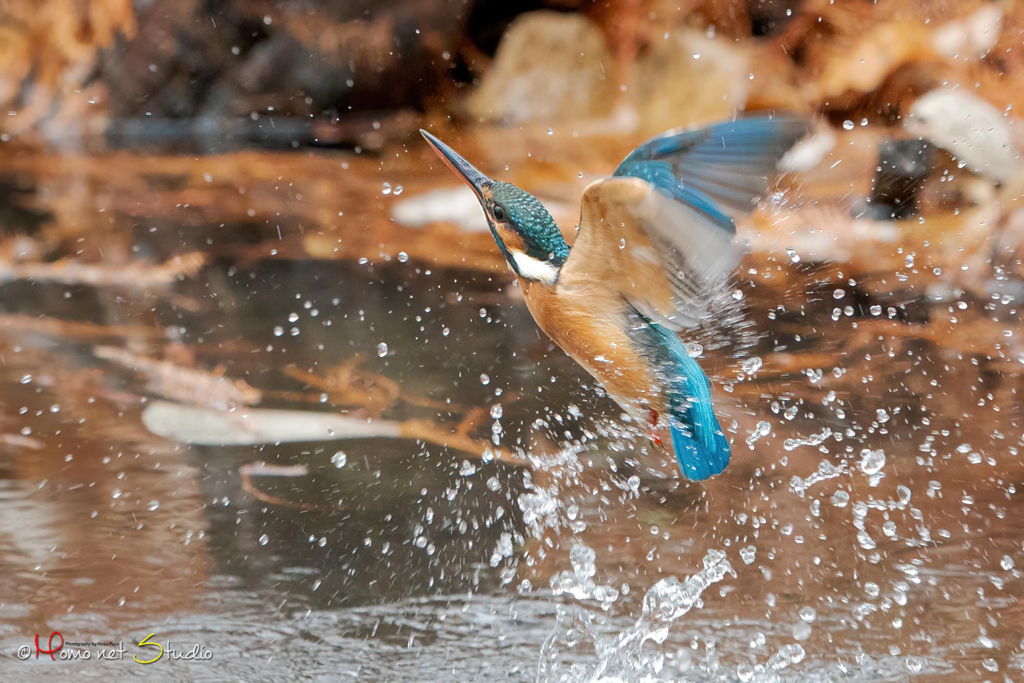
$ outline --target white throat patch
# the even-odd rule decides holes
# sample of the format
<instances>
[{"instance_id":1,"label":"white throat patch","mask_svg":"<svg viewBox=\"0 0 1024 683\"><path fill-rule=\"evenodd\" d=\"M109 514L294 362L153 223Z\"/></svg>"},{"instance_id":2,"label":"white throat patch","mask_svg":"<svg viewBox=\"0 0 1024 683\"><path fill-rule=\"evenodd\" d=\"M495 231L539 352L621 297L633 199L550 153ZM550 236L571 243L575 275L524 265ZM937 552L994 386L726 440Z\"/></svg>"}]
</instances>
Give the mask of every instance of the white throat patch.
<instances>
[{"instance_id":1,"label":"white throat patch","mask_svg":"<svg viewBox=\"0 0 1024 683\"><path fill-rule=\"evenodd\" d=\"M519 274L528 279L540 282L544 284L552 284L557 280L559 269L551 263L534 258L524 253L510 250L513 259Z\"/></svg>"}]
</instances>

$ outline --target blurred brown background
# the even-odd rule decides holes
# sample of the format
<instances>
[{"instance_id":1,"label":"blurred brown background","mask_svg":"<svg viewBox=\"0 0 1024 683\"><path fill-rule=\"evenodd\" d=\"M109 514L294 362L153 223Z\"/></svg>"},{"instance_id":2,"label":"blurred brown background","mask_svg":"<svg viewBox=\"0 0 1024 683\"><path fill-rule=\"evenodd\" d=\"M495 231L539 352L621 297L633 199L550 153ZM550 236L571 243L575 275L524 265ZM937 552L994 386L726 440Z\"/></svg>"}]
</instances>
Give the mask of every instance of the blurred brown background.
<instances>
[{"instance_id":1,"label":"blurred brown background","mask_svg":"<svg viewBox=\"0 0 1024 683\"><path fill-rule=\"evenodd\" d=\"M499 2L494 0L36 0L5 0L0 6L0 104L9 114L0 121L5 138L55 142L106 135L116 145L183 143L216 148L226 145L380 144L380 133L402 113L402 133L416 124L408 117L442 113L467 121L486 119L518 124L598 121L616 112L646 132L728 116L738 110L782 107L824 114L835 123L847 119L892 125L915 97L939 85L961 84L1000 109L1024 107L1024 16L1017 2L762 0L664 0ZM280 128L269 130L258 118L272 114Z\"/></svg>"}]
</instances>

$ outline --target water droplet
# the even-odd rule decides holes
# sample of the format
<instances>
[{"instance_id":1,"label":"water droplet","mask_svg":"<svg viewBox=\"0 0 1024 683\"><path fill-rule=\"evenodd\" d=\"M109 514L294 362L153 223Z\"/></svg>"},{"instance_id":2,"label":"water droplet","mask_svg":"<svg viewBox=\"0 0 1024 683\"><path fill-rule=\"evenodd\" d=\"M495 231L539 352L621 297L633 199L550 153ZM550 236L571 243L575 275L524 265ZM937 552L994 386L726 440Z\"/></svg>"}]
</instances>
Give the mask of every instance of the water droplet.
<instances>
[{"instance_id":1,"label":"water droplet","mask_svg":"<svg viewBox=\"0 0 1024 683\"><path fill-rule=\"evenodd\" d=\"M264 534L260 536L259 541L258 541L261 546L266 546L269 541L269 536L266 534Z\"/></svg>"},{"instance_id":2,"label":"water droplet","mask_svg":"<svg viewBox=\"0 0 1024 683\"><path fill-rule=\"evenodd\" d=\"M855 126L854 122L851 120L845 120L842 125L845 130L850 131L848 130L853 130Z\"/></svg>"},{"instance_id":3,"label":"water droplet","mask_svg":"<svg viewBox=\"0 0 1024 683\"><path fill-rule=\"evenodd\" d=\"M147 507L149 511L153 511L157 510L160 504L158 500L152 500L148 503Z\"/></svg>"},{"instance_id":4,"label":"water droplet","mask_svg":"<svg viewBox=\"0 0 1024 683\"><path fill-rule=\"evenodd\" d=\"M398 196L402 194L403 190L404 189L402 185L396 185L394 189L394 195Z\"/></svg>"},{"instance_id":5,"label":"water droplet","mask_svg":"<svg viewBox=\"0 0 1024 683\"><path fill-rule=\"evenodd\" d=\"M1009 571L1013 569L1014 565L1013 559L1007 555L1004 555L1000 563L1001 568L1006 571Z\"/></svg>"},{"instance_id":6,"label":"water droplet","mask_svg":"<svg viewBox=\"0 0 1024 683\"><path fill-rule=\"evenodd\" d=\"M32 375L28 374L21 377L20 382L22 384L27 384L31 382L32 380Z\"/></svg>"},{"instance_id":7,"label":"water droplet","mask_svg":"<svg viewBox=\"0 0 1024 683\"><path fill-rule=\"evenodd\" d=\"M284 331L283 327L281 326L275 326L273 330L273 332L274 336L279 337L283 335Z\"/></svg>"},{"instance_id":8,"label":"water droplet","mask_svg":"<svg viewBox=\"0 0 1024 683\"><path fill-rule=\"evenodd\" d=\"M595 576L596 571L596 564L595 566L596 554L592 548L582 544L576 544L570 551L570 560L577 578L581 580Z\"/></svg>"},{"instance_id":9,"label":"water droplet","mask_svg":"<svg viewBox=\"0 0 1024 683\"><path fill-rule=\"evenodd\" d=\"M783 647L768 659L766 667L774 671L779 670L800 662L805 658L805 650L798 644L790 644Z\"/></svg>"},{"instance_id":10,"label":"water droplet","mask_svg":"<svg viewBox=\"0 0 1024 683\"><path fill-rule=\"evenodd\" d=\"M747 444L753 449L753 443L762 437L771 433L771 425L766 421L759 421L751 434L746 440Z\"/></svg>"},{"instance_id":11,"label":"water droplet","mask_svg":"<svg viewBox=\"0 0 1024 683\"><path fill-rule=\"evenodd\" d=\"M296 322L299 320L299 316L297 313L293 312L294 313L290 313L288 317L288 321L292 323Z\"/></svg>"},{"instance_id":12,"label":"water droplet","mask_svg":"<svg viewBox=\"0 0 1024 683\"><path fill-rule=\"evenodd\" d=\"M800 262L800 257L796 251L793 247L787 247L786 250L788 256L789 256L791 263L795 264Z\"/></svg>"},{"instance_id":13,"label":"water droplet","mask_svg":"<svg viewBox=\"0 0 1024 683\"><path fill-rule=\"evenodd\" d=\"M501 404L494 404L490 409L490 416L494 419L498 419L502 418L503 414L503 409Z\"/></svg>"},{"instance_id":14,"label":"water droplet","mask_svg":"<svg viewBox=\"0 0 1024 683\"><path fill-rule=\"evenodd\" d=\"M845 290L838 288L840 289L836 289L833 293L833 298L839 300L837 299L842 299L845 295Z\"/></svg>"},{"instance_id":15,"label":"water droplet","mask_svg":"<svg viewBox=\"0 0 1024 683\"><path fill-rule=\"evenodd\" d=\"M121 497L123 492L119 489L114 489L112 492L112 498L117 499Z\"/></svg>"},{"instance_id":16,"label":"water droplet","mask_svg":"<svg viewBox=\"0 0 1024 683\"><path fill-rule=\"evenodd\" d=\"M808 623L813 623L816 619L816 611L813 607L805 606L800 609L798 613L801 619Z\"/></svg>"},{"instance_id":17,"label":"water droplet","mask_svg":"<svg viewBox=\"0 0 1024 683\"><path fill-rule=\"evenodd\" d=\"M883 450L874 450L864 449L861 453L860 469L864 474L871 475L877 474L884 466L886 460Z\"/></svg>"},{"instance_id":18,"label":"water droplet","mask_svg":"<svg viewBox=\"0 0 1024 683\"><path fill-rule=\"evenodd\" d=\"M748 565L752 564L756 558L756 547L751 545L741 549L740 551L740 555L743 562Z\"/></svg>"},{"instance_id":19,"label":"water droplet","mask_svg":"<svg viewBox=\"0 0 1024 683\"><path fill-rule=\"evenodd\" d=\"M388 182L384 182L382 188L382 194L387 195L391 194L392 190L391 184Z\"/></svg>"},{"instance_id":20,"label":"water droplet","mask_svg":"<svg viewBox=\"0 0 1024 683\"><path fill-rule=\"evenodd\" d=\"M378 344L377 351L377 355L382 358L388 355L388 348L387 344L382 342L382 343Z\"/></svg>"},{"instance_id":21,"label":"water droplet","mask_svg":"<svg viewBox=\"0 0 1024 683\"><path fill-rule=\"evenodd\" d=\"M748 375L752 375L756 373L761 369L763 362L761 358L754 356L743 361L742 366L743 371Z\"/></svg>"},{"instance_id":22,"label":"water droplet","mask_svg":"<svg viewBox=\"0 0 1024 683\"><path fill-rule=\"evenodd\" d=\"M331 458L331 463L335 465L336 468L342 468L346 465L347 461L347 454L341 451L337 451Z\"/></svg>"},{"instance_id":23,"label":"water droplet","mask_svg":"<svg viewBox=\"0 0 1024 683\"><path fill-rule=\"evenodd\" d=\"M397 254L397 260L402 263L406 263L409 259L408 253L402 251Z\"/></svg>"},{"instance_id":24,"label":"water droplet","mask_svg":"<svg viewBox=\"0 0 1024 683\"><path fill-rule=\"evenodd\" d=\"M904 506L908 505L911 498L911 490L907 487L903 485L897 485L897 494L901 505Z\"/></svg>"},{"instance_id":25,"label":"water droplet","mask_svg":"<svg viewBox=\"0 0 1024 683\"><path fill-rule=\"evenodd\" d=\"M488 385L490 381L490 377L486 374L481 374L480 377L480 381L482 385Z\"/></svg>"}]
</instances>

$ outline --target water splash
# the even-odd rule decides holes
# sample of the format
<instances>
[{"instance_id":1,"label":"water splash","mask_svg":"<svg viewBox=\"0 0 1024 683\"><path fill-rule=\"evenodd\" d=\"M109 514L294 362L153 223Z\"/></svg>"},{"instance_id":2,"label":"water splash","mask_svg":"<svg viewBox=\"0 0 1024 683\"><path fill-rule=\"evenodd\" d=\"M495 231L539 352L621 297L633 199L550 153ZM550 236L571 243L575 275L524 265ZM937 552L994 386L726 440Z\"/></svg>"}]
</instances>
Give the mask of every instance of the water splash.
<instances>
[{"instance_id":1,"label":"water splash","mask_svg":"<svg viewBox=\"0 0 1024 683\"><path fill-rule=\"evenodd\" d=\"M799 475L795 475L791 478L790 485L790 490L800 496L803 497L808 488L813 485L822 481L835 478L844 473L846 469L845 463L841 463L839 467L826 460L822 460L819 464L817 471L802 479Z\"/></svg>"},{"instance_id":2,"label":"water splash","mask_svg":"<svg viewBox=\"0 0 1024 683\"><path fill-rule=\"evenodd\" d=\"M710 549L703 560L703 569L681 582L675 576L662 579L649 589L644 597L641 615L634 625L615 635L604 635L600 632L602 623L593 612L572 606L560 607L555 628L542 648L537 677L537 681L567 683L629 681L649 681L659 679L665 663L665 655L659 647L668 637L671 625L693 609L703 606L701 596L710 586L724 579L727 574L736 575L723 550ZM594 552L578 551L584 574L588 574L590 565L583 561ZM593 663L582 661L592 648ZM566 577L567 571L559 577L578 579L577 575ZM592 582L588 575L583 580Z\"/></svg>"},{"instance_id":3,"label":"water splash","mask_svg":"<svg viewBox=\"0 0 1024 683\"><path fill-rule=\"evenodd\" d=\"M746 443L751 450L755 449L753 445L758 439L771 433L771 425L766 421L763 420L758 422L755 428L747 438Z\"/></svg>"},{"instance_id":4,"label":"water splash","mask_svg":"<svg viewBox=\"0 0 1024 683\"><path fill-rule=\"evenodd\" d=\"M593 578L596 573L596 554L592 548L577 542L570 551L570 560L573 567L572 571L564 571L552 577L550 584L554 595L568 594L579 600L593 599L599 602L603 610L607 611L619 597L619 591L611 585L602 585L596 584Z\"/></svg>"},{"instance_id":5,"label":"water splash","mask_svg":"<svg viewBox=\"0 0 1024 683\"><path fill-rule=\"evenodd\" d=\"M791 451L801 446L819 446L832 436L833 432L829 427L825 427L820 433L816 433L804 438L791 438L785 440L783 445L786 451Z\"/></svg>"}]
</instances>

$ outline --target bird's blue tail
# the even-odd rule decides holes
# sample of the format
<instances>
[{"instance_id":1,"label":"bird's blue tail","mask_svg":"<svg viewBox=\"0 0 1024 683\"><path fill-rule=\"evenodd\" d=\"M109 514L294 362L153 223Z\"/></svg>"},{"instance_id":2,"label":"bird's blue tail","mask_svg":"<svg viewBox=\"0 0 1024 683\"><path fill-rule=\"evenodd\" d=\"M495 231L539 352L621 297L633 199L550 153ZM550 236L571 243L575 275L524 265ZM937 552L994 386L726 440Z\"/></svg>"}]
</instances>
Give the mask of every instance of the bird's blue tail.
<instances>
[{"instance_id":1,"label":"bird's blue tail","mask_svg":"<svg viewBox=\"0 0 1024 683\"><path fill-rule=\"evenodd\" d=\"M732 450L713 411L710 381L695 360L689 356L684 345L674 333L653 323L648 323L645 331L649 350L653 352L665 385L664 392L668 401L668 416L673 448L682 474L690 480L703 480L719 473L727 466Z\"/></svg>"}]
</instances>

